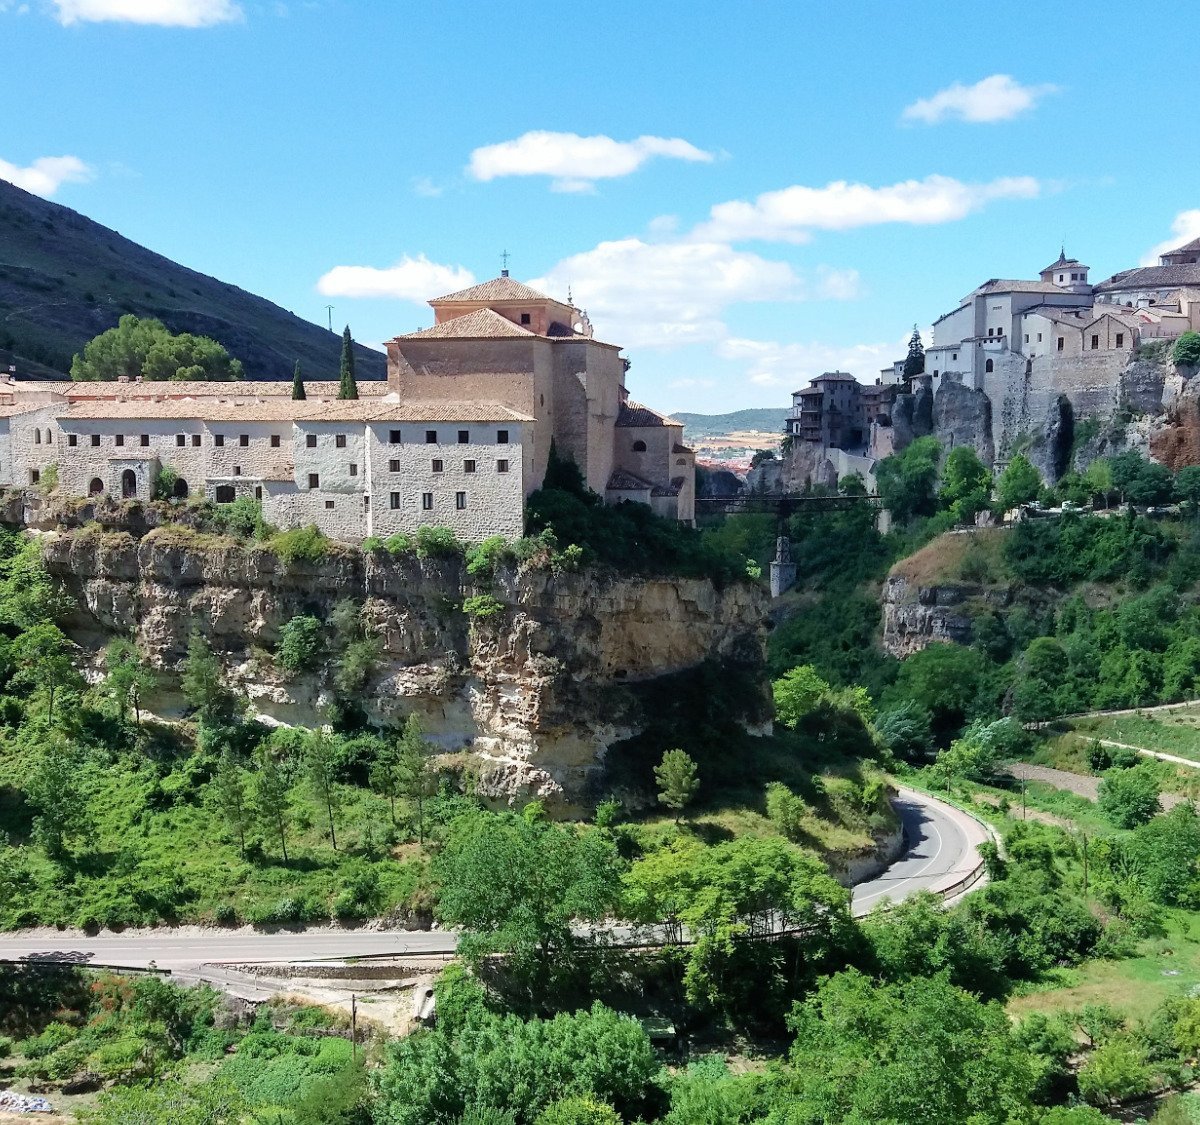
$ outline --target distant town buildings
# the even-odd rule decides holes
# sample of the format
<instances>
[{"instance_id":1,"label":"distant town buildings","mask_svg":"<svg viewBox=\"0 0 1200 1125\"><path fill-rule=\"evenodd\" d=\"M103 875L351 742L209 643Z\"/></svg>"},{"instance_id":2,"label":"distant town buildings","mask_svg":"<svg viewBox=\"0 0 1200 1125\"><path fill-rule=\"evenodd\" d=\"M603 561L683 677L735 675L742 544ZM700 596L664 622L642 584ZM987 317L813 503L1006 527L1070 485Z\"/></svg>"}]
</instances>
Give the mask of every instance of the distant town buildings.
<instances>
[{"instance_id":1,"label":"distant town buildings","mask_svg":"<svg viewBox=\"0 0 1200 1125\"><path fill-rule=\"evenodd\" d=\"M629 399L620 347L594 339L585 313L510 279L506 273L491 281L433 300L434 326L394 338L388 345L388 381L360 383L358 400L337 399L337 383L309 381L306 400L292 400L290 383L253 381L222 383L116 381L111 383L0 380L0 484L31 486L53 479L65 495L151 500L165 478L176 500L197 496L223 503L245 496L261 502L265 520L284 528L314 524L331 537L349 541L413 531L424 525L445 526L466 540L522 535L525 499L542 484L552 441L559 455L575 459L590 487L612 504L625 499L645 503L664 516L689 522L694 518L694 453L683 444L683 424Z\"/></svg>"}]
</instances>

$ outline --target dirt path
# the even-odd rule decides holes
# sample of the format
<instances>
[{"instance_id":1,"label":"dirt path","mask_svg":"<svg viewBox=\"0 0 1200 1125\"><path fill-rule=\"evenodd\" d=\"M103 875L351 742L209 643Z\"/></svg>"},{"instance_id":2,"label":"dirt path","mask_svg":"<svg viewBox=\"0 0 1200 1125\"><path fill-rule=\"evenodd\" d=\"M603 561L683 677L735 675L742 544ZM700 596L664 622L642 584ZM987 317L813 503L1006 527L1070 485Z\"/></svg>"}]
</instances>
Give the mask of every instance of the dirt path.
<instances>
[{"instance_id":1,"label":"dirt path","mask_svg":"<svg viewBox=\"0 0 1200 1125\"><path fill-rule=\"evenodd\" d=\"M1074 793L1094 803L1098 798L1100 778L1077 774L1049 767L1020 762L1007 763L1004 768L1007 773L1015 778L1041 782L1062 790ZM1164 810L1169 810L1186 799L1182 795L1175 793L1161 793L1160 804Z\"/></svg>"},{"instance_id":2,"label":"dirt path","mask_svg":"<svg viewBox=\"0 0 1200 1125\"><path fill-rule=\"evenodd\" d=\"M1195 769L1200 769L1200 761L1193 760L1164 752L1155 751L1130 744L1104 739L1094 739L1099 743L1106 746L1133 750L1139 754L1145 756Z\"/></svg>"}]
</instances>

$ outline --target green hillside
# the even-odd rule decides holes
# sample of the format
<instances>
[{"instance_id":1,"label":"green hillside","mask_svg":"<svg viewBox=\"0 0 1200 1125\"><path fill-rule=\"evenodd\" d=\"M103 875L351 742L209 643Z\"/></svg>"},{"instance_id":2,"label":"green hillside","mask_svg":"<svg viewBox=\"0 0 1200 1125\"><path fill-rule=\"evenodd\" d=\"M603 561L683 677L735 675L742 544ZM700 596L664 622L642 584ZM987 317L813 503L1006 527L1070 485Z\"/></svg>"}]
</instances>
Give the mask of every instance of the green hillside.
<instances>
[{"instance_id":1,"label":"green hillside","mask_svg":"<svg viewBox=\"0 0 1200 1125\"><path fill-rule=\"evenodd\" d=\"M340 338L260 297L180 265L67 208L45 201L0 179L0 368L14 363L24 375L49 376L68 372L72 357L90 338L115 325L124 313L156 317L174 332L189 332L214 338L243 363L248 378L289 378L298 358L309 378L337 378ZM384 355L359 345L355 360L361 378L383 378L387 369Z\"/></svg>"},{"instance_id":2,"label":"green hillside","mask_svg":"<svg viewBox=\"0 0 1200 1125\"><path fill-rule=\"evenodd\" d=\"M690 438L719 436L740 431L782 432L787 411L786 407L774 408L753 408L715 415L675 412L671 416L684 424L686 436Z\"/></svg>"}]
</instances>

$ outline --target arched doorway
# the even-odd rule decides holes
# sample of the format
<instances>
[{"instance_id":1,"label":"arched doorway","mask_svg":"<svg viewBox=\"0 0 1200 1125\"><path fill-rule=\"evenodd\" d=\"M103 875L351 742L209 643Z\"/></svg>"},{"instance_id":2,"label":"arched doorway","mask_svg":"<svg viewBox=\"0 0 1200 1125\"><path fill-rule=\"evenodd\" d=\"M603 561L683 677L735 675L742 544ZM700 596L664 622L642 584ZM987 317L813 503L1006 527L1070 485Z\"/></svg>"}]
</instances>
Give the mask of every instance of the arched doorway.
<instances>
[{"instance_id":1,"label":"arched doorway","mask_svg":"<svg viewBox=\"0 0 1200 1125\"><path fill-rule=\"evenodd\" d=\"M121 479L121 492L123 498L128 499L136 497L137 493L137 481L135 472L131 469L127 469L122 472Z\"/></svg>"},{"instance_id":2,"label":"arched doorway","mask_svg":"<svg viewBox=\"0 0 1200 1125\"><path fill-rule=\"evenodd\" d=\"M177 478L174 484L172 492L175 498L186 499L189 494L189 489L188 482L183 478Z\"/></svg>"},{"instance_id":3,"label":"arched doorway","mask_svg":"<svg viewBox=\"0 0 1200 1125\"><path fill-rule=\"evenodd\" d=\"M97 496L102 494L104 490L103 481L98 477L91 480L88 487L88 492L89 496Z\"/></svg>"},{"instance_id":4,"label":"arched doorway","mask_svg":"<svg viewBox=\"0 0 1200 1125\"><path fill-rule=\"evenodd\" d=\"M216 503L232 503L236 498L236 493L234 487L230 485L220 485L216 487L214 496Z\"/></svg>"}]
</instances>

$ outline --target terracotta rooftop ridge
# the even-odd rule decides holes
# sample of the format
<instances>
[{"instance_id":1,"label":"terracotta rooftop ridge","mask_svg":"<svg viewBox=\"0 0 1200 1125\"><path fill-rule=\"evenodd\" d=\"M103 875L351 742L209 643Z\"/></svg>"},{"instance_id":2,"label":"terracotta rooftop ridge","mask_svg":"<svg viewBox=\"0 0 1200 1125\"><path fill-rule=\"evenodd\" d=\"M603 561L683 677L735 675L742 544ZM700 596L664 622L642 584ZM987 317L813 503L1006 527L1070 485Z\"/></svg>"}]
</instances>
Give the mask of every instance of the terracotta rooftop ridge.
<instances>
[{"instance_id":1,"label":"terracotta rooftop ridge","mask_svg":"<svg viewBox=\"0 0 1200 1125\"><path fill-rule=\"evenodd\" d=\"M532 337L536 334L518 325L490 309L480 309L430 327L396 337L398 339L448 338L481 338Z\"/></svg>"},{"instance_id":2,"label":"terracotta rooftop ridge","mask_svg":"<svg viewBox=\"0 0 1200 1125\"><path fill-rule=\"evenodd\" d=\"M502 301L518 301L565 303L557 300L509 277L501 276L461 290L433 299L428 303L434 306L449 303L464 303Z\"/></svg>"}]
</instances>

